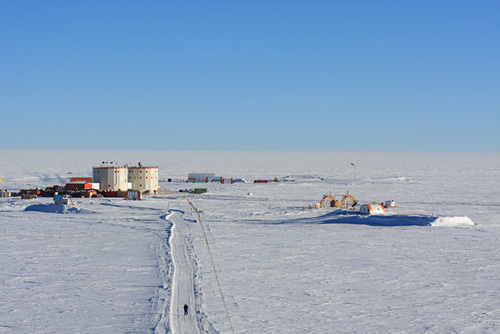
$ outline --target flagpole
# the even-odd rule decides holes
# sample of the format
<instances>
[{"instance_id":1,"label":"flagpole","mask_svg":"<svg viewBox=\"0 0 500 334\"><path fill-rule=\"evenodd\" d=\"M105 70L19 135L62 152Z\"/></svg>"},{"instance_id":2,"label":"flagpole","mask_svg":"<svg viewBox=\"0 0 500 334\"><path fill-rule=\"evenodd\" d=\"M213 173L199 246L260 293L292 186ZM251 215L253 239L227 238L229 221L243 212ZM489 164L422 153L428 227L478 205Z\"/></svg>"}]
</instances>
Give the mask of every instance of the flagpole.
<instances>
[{"instance_id":1,"label":"flagpole","mask_svg":"<svg viewBox=\"0 0 500 334\"><path fill-rule=\"evenodd\" d=\"M356 177L356 166L355 164L351 162L351 164L353 167L353 181L355 181Z\"/></svg>"}]
</instances>

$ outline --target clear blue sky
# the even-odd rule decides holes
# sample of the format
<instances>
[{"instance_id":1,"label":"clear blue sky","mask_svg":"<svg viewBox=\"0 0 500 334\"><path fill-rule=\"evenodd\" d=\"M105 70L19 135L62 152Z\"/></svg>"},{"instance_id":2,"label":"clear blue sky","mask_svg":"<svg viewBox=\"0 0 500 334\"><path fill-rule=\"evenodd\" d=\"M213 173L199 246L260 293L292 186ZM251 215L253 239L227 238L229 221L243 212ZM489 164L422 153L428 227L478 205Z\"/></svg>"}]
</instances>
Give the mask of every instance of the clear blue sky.
<instances>
[{"instance_id":1,"label":"clear blue sky","mask_svg":"<svg viewBox=\"0 0 500 334\"><path fill-rule=\"evenodd\" d=\"M473 0L256 0L150 1L100 0L96 1L40 0L0 0L0 148L102 149L275 150L377 151L463 151L500 152L500 0Z\"/></svg>"}]
</instances>

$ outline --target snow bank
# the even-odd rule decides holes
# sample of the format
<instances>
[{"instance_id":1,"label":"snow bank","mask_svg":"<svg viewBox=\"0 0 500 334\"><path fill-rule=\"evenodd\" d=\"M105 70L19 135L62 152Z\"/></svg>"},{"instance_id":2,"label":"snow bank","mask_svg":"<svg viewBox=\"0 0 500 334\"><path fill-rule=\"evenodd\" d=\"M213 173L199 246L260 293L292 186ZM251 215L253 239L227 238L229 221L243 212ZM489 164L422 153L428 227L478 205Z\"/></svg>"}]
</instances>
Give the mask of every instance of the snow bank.
<instances>
[{"instance_id":1,"label":"snow bank","mask_svg":"<svg viewBox=\"0 0 500 334\"><path fill-rule=\"evenodd\" d=\"M69 207L65 206L67 205L50 203L51 204L36 204L26 207L24 211L35 211L49 213L77 213L81 211L81 210L75 207Z\"/></svg>"},{"instance_id":2,"label":"snow bank","mask_svg":"<svg viewBox=\"0 0 500 334\"><path fill-rule=\"evenodd\" d=\"M461 217L439 217L434 221L430 224L433 226L446 226L450 227L465 226L473 226L475 225L473 221L468 217L467 216L463 216Z\"/></svg>"}]
</instances>

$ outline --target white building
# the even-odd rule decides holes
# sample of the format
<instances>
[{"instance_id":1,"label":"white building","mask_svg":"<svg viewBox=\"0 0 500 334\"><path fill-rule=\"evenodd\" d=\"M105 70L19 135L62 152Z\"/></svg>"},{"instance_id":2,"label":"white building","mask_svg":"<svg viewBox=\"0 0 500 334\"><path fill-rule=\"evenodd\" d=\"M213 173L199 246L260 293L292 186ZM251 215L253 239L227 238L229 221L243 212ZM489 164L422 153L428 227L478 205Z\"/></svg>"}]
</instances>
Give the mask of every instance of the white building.
<instances>
[{"instance_id":1,"label":"white building","mask_svg":"<svg viewBox=\"0 0 500 334\"><path fill-rule=\"evenodd\" d=\"M211 182L216 178L215 173L189 173L187 182Z\"/></svg>"},{"instance_id":2,"label":"white building","mask_svg":"<svg viewBox=\"0 0 500 334\"><path fill-rule=\"evenodd\" d=\"M159 189L158 178L158 167L145 167L141 166L135 167L128 167L128 182L131 183L131 190L140 190L144 194L157 194Z\"/></svg>"},{"instance_id":3,"label":"white building","mask_svg":"<svg viewBox=\"0 0 500 334\"><path fill-rule=\"evenodd\" d=\"M128 183L128 167L93 167L93 183L100 183L99 190L118 191L127 191L130 187Z\"/></svg>"}]
</instances>

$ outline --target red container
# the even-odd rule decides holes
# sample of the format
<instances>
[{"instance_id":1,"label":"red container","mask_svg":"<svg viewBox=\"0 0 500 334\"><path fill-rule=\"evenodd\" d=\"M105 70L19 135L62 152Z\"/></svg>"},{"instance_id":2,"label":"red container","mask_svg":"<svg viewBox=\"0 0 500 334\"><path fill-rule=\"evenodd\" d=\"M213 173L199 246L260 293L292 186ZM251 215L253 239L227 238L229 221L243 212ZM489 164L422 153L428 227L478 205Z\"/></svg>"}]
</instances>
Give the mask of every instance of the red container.
<instances>
[{"instance_id":1,"label":"red container","mask_svg":"<svg viewBox=\"0 0 500 334\"><path fill-rule=\"evenodd\" d=\"M24 189L20 191L20 194L23 195L41 195L42 191L42 189L38 188L34 189Z\"/></svg>"},{"instance_id":2,"label":"red container","mask_svg":"<svg viewBox=\"0 0 500 334\"><path fill-rule=\"evenodd\" d=\"M65 187L66 189L71 190L81 190L92 189L92 184L90 183L67 183Z\"/></svg>"},{"instance_id":3,"label":"red container","mask_svg":"<svg viewBox=\"0 0 500 334\"><path fill-rule=\"evenodd\" d=\"M93 179L90 177L74 177L70 178L70 183L79 182L87 182L92 183Z\"/></svg>"}]
</instances>

